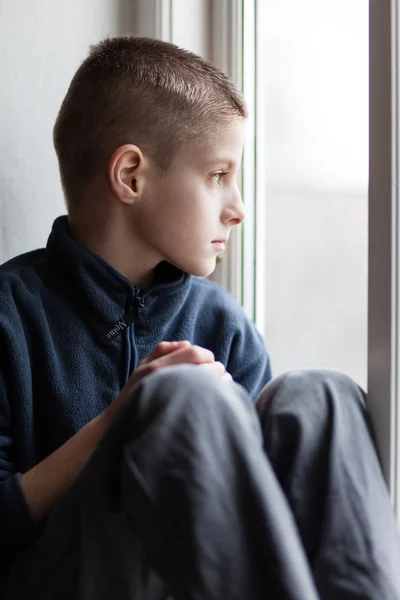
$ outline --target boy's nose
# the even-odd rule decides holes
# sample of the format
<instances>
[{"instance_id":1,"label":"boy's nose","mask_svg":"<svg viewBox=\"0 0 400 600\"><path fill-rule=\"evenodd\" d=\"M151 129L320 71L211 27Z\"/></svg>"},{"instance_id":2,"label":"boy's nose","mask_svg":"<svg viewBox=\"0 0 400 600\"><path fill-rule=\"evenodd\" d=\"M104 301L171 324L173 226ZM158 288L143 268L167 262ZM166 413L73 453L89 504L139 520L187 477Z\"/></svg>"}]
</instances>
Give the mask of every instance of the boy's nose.
<instances>
[{"instance_id":1,"label":"boy's nose","mask_svg":"<svg viewBox=\"0 0 400 600\"><path fill-rule=\"evenodd\" d=\"M237 197L233 203L225 207L223 216L222 220L223 222L232 226L238 225L244 221L245 217L245 210L243 202L239 193Z\"/></svg>"}]
</instances>

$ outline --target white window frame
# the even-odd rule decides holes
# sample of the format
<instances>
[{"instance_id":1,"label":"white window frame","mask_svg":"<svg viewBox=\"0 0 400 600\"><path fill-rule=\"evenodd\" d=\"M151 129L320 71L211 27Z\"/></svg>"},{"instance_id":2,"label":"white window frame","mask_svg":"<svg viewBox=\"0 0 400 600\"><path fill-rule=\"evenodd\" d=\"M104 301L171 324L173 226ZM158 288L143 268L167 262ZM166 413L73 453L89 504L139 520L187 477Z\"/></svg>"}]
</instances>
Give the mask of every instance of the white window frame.
<instances>
[{"instance_id":1,"label":"white window frame","mask_svg":"<svg viewBox=\"0 0 400 600\"><path fill-rule=\"evenodd\" d=\"M257 198L262 190L264 170L256 168L264 151L256 134L262 115L257 113L257 104L260 100L260 92L256 81L258 50L256 46L256 34L257 20L255 0L216 0L213 4L212 24L213 38L213 62L231 77L244 94L249 113L240 182L240 186L246 213L246 219L243 226L233 228L228 250L216 271L217 281L227 288L242 305L246 313L263 332L265 310L260 308L264 306L265 290L264 285L265 277L260 277L261 262L257 261L263 240L261 219L264 215L262 206L257 206ZM248 57L245 70L243 66L243 55Z\"/></svg>"},{"instance_id":2,"label":"white window frame","mask_svg":"<svg viewBox=\"0 0 400 600\"><path fill-rule=\"evenodd\" d=\"M229 75L239 88L243 89L242 55L243 37L243 0L215 0L212 5L212 54L211 59L213 63ZM233 228L227 249L212 278L224 287L244 306L245 286L251 276L251 272L245 268L243 250L247 228L249 223L249 212L253 212L246 202L246 220L243 226ZM243 197L246 201L244 188L251 185L251 178L244 180L244 169L242 169L239 184ZM252 318L251 304L247 303L245 309ZM252 287L254 279L250 280ZM248 154L252 151L250 146ZM245 152L247 153L247 143Z\"/></svg>"},{"instance_id":3,"label":"white window frame","mask_svg":"<svg viewBox=\"0 0 400 600\"><path fill-rule=\"evenodd\" d=\"M135 8L134 23L135 21L134 34L144 36L153 37L167 41L173 42L172 17L172 4L173 0L135 0Z\"/></svg>"}]
</instances>

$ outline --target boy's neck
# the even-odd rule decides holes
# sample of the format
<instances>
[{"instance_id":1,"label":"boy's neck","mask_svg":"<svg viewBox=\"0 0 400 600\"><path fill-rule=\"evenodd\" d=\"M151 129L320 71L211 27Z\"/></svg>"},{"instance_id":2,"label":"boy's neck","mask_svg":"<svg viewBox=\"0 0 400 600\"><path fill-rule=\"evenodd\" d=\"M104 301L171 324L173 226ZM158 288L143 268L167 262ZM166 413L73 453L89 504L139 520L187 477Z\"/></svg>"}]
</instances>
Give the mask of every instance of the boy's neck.
<instances>
[{"instance_id":1,"label":"boy's neck","mask_svg":"<svg viewBox=\"0 0 400 600\"><path fill-rule=\"evenodd\" d=\"M149 255L148 249L142 247L138 240L133 240L117 220L108 217L102 221L98 214L94 217L93 213L88 219L79 214L79 219L69 216L69 232L73 239L100 257L131 282L133 286L143 290L151 286L154 279L155 268L161 261Z\"/></svg>"}]
</instances>

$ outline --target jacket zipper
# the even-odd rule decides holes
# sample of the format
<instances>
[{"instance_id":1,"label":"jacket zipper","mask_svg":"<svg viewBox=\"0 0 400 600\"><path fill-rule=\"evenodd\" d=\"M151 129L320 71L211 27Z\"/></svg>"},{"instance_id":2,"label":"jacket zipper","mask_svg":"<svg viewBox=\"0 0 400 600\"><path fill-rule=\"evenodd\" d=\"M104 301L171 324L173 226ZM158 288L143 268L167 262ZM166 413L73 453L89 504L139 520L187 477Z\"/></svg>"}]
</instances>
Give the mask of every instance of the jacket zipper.
<instances>
[{"instance_id":1,"label":"jacket zipper","mask_svg":"<svg viewBox=\"0 0 400 600\"><path fill-rule=\"evenodd\" d=\"M136 291L134 298L134 302L130 309L128 310L130 326L128 328L127 334L130 339L130 356L129 367L128 371L127 380L133 372L137 366L138 353L134 333L134 327L137 320L144 305L143 299L139 291Z\"/></svg>"}]
</instances>

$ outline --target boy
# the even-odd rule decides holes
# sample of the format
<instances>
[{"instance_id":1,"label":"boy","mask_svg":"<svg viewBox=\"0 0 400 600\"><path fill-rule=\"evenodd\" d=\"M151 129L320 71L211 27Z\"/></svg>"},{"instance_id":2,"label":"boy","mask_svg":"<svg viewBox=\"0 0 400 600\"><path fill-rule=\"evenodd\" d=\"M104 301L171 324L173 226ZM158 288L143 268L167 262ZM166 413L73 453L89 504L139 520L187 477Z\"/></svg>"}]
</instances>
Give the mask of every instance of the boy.
<instances>
[{"instance_id":1,"label":"boy","mask_svg":"<svg viewBox=\"0 0 400 600\"><path fill-rule=\"evenodd\" d=\"M128 37L105 40L94 48L75 74L55 124L54 139L69 216L56 219L46 248L13 259L1 267L0 300L0 507L4 573L8 599L196 599L327 598L400 599L400 582L396 567L400 554L395 524L369 432L362 391L347 378L336 373L313 372L288 374L272 381L269 358L258 333L229 294L203 278L211 273L233 227L245 217L236 180L243 148L246 107L238 90L221 72L197 56L158 40ZM248 398L257 400L255 411Z\"/></svg>"}]
</instances>

